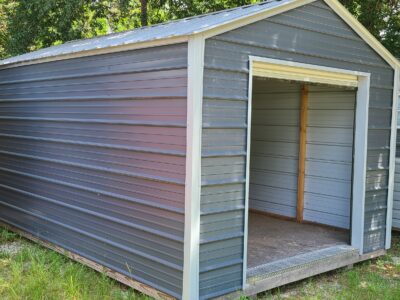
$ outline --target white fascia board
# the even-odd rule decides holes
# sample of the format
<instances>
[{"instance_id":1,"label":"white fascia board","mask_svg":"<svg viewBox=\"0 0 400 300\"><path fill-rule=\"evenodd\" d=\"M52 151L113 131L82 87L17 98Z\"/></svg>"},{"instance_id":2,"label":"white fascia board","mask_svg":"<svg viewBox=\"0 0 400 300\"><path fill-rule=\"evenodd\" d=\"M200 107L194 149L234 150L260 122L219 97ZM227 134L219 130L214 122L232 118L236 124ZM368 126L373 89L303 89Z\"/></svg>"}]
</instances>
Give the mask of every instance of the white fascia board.
<instances>
[{"instance_id":1,"label":"white fascia board","mask_svg":"<svg viewBox=\"0 0 400 300\"><path fill-rule=\"evenodd\" d=\"M201 159L202 137L202 119L203 85L204 57L205 39L201 36L190 37L188 44L188 78L187 101L187 129L186 162L185 199L185 215L184 238L184 263L182 300L195 300L199 299L199 258L200 236L200 204L201 182Z\"/></svg>"},{"instance_id":2,"label":"white fascia board","mask_svg":"<svg viewBox=\"0 0 400 300\"><path fill-rule=\"evenodd\" d=\"M392 114L391 132L390 149L389 172L388 194L387 207L386 235L385 248L389 249L391 248L392 228L393 206L394 187L394 183L396 160L396 148L397 136L398 102L399 94L400 68L396 68L394 78L394 84Z\"/></svg>"},{"instance_id":3,"label":"white fascia board","mask_svg":"<svg viewBox=\"0 0 400 300\"><path fill-rule=\"evenodd\" d=\"M123 45L113 47L101 48L92 50L76 52L74 53L63 54L41 58L3 65L0 65L0 70L13 68L23 66L43 63L64 60L98 55L105 54L127 51L132 50L136 50L154 47L161 46L171 45L175 44L188 42L189 38L188 36L178 36L180 37L175 37L163 39L149 41Z\"/></svg>"}]
</instances>

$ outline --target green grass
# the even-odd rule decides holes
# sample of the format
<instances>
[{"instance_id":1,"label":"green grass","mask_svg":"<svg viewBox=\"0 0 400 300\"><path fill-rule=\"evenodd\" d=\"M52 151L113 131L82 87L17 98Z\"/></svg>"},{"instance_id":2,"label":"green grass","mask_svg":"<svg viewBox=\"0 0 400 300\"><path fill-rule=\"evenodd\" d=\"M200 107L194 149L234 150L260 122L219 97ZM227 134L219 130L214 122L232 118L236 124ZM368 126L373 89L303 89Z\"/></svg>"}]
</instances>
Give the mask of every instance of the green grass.
<instances>
[{"instance_id":1,"label":"green grass","mask_svg":"<svg viewBox=\"0 0 400 300\"><path fill-rule=\"evenodd\" d=\"M105 276L91 269L73 261L57 253L30 242L4 229L0 229L0 299L27 299L31 300L40 299L117 299L138 299L142 300L150 298L132 290ZM9 254L9 251L2 251L2 245L11 245L20 250L16 253Z\"/></svg>"},{"instance_id":2,"label":"green grass","mask_svg":"<svg viewBox=\"0 0 400 300\"><path fill-rule=\"evenodd\" d=\"M0 229L0 299L39 299L133 299L144 300L149 298L91 269L73 261L57 253L30 242L4 229ZM294 284L259 295L258 299L313 299L317 300L342 299L372 299L400 299L400 234L395 234L393 241L393 247L386 256L357 265L352 269L343 269L322 275Z\"/></svg>"}]
</instances>

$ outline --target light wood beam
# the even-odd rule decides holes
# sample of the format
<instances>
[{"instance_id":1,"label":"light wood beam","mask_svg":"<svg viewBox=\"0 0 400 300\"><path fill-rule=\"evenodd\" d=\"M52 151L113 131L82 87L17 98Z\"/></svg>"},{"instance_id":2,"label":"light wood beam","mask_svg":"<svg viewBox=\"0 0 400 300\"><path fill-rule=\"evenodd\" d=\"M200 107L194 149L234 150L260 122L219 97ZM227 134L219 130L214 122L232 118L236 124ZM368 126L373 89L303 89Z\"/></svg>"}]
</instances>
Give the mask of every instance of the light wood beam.
<instances>
[{"instance_id":1,"label":"light wood beam","mask_svg":"<svg viewBox=\"0 0 400 300\"><path fill-rule=\"evenodd\" d=\"M299 155L298 178L298 185L297 208L297 221L302 222L304 219L304 199L305 179L306 157L307 145L306 147L307 139L307 133L308 113L309 89L307 85L303 84L301 92L300 120L300 128L299 151Z\"/></svg>"}]
</instances>

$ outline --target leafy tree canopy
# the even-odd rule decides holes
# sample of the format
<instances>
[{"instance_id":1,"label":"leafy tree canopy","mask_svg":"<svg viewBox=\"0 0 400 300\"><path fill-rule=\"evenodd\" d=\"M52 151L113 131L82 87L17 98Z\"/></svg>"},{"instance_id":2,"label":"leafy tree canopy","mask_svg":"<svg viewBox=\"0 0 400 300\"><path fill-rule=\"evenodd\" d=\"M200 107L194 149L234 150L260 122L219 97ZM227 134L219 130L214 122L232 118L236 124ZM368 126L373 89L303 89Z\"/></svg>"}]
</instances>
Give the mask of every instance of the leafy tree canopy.
<instances>
[{"instance_id":1,"label":"leafy tree canopy","mask_svg":"<svg viewBox=\"0 0 400 300\"><path fill-rule=\"evenodd\" d=\"M154 24L171 20L258 2L257 0L0 0L0 58L16 55L57 44L76 39L86 38L139 27L143 24ZM400 0L340 0L367 28L373 34L394 54L400 58Z\"/></svg>"}]
</instances>

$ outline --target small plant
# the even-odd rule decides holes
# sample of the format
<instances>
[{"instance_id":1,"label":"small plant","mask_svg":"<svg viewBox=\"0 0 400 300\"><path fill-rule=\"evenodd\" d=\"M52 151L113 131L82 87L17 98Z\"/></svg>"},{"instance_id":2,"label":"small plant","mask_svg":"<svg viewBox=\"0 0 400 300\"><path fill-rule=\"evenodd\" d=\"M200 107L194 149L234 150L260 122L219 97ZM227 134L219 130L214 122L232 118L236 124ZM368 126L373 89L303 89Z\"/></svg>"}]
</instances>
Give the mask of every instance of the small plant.
<instances>
[{"instance_id":1,"label":"small plant","mask_svg":"<svg viewBox=\"0 0 400 300\"><path fill-rule=\"evenodd\" d=\"M0 244L10 242L12 242L20 238L18 234L12 232L0 227Z\"/></svg>"}]
</instances>

